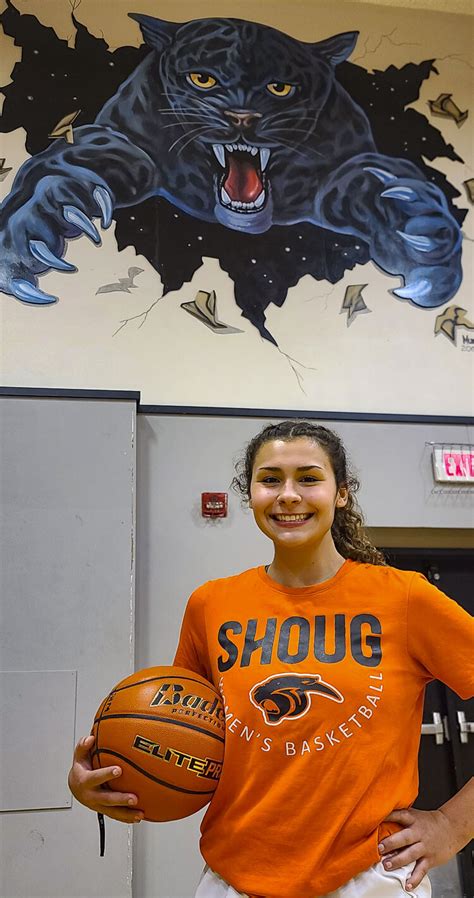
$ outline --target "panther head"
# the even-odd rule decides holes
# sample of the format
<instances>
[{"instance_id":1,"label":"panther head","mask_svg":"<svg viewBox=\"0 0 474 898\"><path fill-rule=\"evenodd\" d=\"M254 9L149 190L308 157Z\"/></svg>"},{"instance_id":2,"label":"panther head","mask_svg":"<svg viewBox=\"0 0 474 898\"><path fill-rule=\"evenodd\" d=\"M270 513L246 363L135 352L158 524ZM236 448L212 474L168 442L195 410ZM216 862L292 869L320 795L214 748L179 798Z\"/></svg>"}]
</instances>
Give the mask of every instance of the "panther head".
<instances>
[{"instance_id":1,"label":"panther head","mask_svg":"<svg viewBox=\"0 0 474 898\"><path fill-rule=\"evenodd\" d=\"M336 688L323 681L319 674L310 675L304 674L278 674L270 677L254 686L249 693L251 702L261 711L267 724L276 725L287 719L293 719L303 716L309 709L311 705L311 694L317 694L337 702L344 702L344 697Z\"/></svg>"}]
</instances>

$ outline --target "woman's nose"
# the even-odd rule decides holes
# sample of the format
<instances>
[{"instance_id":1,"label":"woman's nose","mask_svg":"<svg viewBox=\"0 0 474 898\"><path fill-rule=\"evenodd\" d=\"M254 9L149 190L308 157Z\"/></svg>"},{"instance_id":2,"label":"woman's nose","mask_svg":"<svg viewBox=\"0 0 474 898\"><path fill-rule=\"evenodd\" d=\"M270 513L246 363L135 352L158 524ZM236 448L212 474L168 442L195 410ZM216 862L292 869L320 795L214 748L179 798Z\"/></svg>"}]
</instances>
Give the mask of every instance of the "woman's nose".
<instances>
[{"instance_id":1,"label":"woman's nose","mask_svg":"<svg viewBox=\"0 0 474 898\"><path fill-rule=\"evenodd\" d=\"M279 501L287 503L294 503L299 502L301 497L298 489L296 484L290 481L283 483L279 495Z\"/></svg>"}]
</instances>

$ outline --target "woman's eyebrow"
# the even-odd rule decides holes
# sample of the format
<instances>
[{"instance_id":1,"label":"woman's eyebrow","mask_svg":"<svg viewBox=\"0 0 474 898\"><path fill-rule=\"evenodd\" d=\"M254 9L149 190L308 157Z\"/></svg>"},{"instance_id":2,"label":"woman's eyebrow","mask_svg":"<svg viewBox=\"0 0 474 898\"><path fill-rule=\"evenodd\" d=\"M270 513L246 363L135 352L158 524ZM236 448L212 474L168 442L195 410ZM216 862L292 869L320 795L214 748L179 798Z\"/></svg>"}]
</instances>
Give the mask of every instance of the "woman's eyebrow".
<instances>
[{"instance_id":1,"label":"woman's eyebrow","mask_svg":"<svg viewBox=\"0 0 474 898\"><path fill-rule=\"evenodd\" d=\"M324 469L322 466L316 464L312 465L298 466L296 470L301 472L305 472L313 469L317 469L323 471ZM262 466L258 468L258 471L262 471L281 472L282 468L278 467L268 466Z\"/></svg>"}]
</instances>

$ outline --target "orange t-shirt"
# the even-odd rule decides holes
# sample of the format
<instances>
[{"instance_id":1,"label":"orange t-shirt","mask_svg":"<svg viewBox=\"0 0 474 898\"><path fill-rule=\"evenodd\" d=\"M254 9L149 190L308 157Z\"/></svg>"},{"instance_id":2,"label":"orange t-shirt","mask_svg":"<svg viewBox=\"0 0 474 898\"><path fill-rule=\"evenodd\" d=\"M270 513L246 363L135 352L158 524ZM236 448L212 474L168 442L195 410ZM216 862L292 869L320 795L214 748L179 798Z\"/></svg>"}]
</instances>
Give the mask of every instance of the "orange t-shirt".
<instances>
[{"instance_id":1,"label":"orange t-shirt","mask_svg":"<svg viewBox=\"0 0 474 898\"><path fill-rule=\"evenodd\" d=\"M288 588L275 583L261 566L228 578L208 582L194 592L188 603L174 663L203 675L220 689L226 709L226 737L224 765L219 785L202 822L201 852L208 865L239 892L267 898L315 898L335 889L379 860L378 839L399 827L380 826L390 811L413 804L418 792L417 760L422 722L424 688L430 680L439 679L465 699L474 693L474 621L464 610L417 573L347 560L332 579L306 588Z\"/></svg>"}]
</instances>

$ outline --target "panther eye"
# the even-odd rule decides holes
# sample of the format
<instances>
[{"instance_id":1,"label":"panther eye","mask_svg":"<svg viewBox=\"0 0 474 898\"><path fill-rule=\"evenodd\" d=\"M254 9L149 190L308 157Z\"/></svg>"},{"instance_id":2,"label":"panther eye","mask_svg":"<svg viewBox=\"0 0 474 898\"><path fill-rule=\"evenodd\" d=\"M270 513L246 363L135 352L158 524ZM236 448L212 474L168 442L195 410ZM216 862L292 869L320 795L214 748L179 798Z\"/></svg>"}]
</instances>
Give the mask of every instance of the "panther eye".
<instances>
[{"instance_id":1,"label":"panther eye","mask_svg":"<svg viewBox=\"0 0 474 898\"><path fill-rule=\"evenodd\" d=\"M207 90L213 87L217 84L217 80L209 74L204 72L194 72L190 73L186 76L189 83L193 84L192 85L201 89Z\"/></svg>"},{"instance_id":2,"label":"panther eye","mask_svg":"<svg viewBox=\"0 0 474 898\"><path fill-rule=\"evenodd\" d=\"M274 82L267 84L267 89L272 95L285 98L291 96L295 91L295 86L287 83L279 82Z\"/></svg>"}]
</instances>

